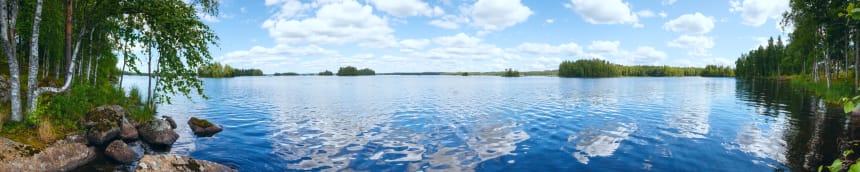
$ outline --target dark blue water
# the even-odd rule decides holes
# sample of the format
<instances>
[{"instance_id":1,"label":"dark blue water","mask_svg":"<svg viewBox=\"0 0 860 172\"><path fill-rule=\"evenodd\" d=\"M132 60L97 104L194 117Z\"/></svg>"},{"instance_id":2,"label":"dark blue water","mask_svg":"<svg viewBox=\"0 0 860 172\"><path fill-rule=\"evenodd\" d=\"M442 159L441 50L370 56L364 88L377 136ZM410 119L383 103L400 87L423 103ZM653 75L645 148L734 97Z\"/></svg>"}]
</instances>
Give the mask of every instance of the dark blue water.
<instances>
[{"instance_id":1,"label":"dark blue water","mask_svg":"<svg viewBox=\"0 0 860 172\"><path fill-rule=\"evenodd\" d=\"M232 166L242 171L283 171L300 170L323 171L353 170L358 171L691 171L742 171L807 170L833 159L837 137L844 126L845 117L804 91L771 82L738 81L732 78L629 78L585 79L546 77L505 78L501 77L415 76L330 77L242 77L222 79L205 79L205 93L210 99L174 97L174 104L159 106L159 115L170 115L179 121L180 138L171 151ZM224 131L210 138L195 138L185 123L191 116L207 119L224 127ZM146 88L144 77L126 76L124 85Z\"/></svg>"}]
</instances>

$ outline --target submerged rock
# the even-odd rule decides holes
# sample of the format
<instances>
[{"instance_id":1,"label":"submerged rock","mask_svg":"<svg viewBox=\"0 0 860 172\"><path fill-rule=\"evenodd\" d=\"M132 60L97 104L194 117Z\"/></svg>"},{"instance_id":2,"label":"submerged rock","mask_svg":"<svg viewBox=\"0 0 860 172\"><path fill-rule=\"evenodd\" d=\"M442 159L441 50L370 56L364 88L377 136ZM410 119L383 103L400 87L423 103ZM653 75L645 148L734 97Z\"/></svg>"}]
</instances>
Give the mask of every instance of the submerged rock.
<instances>
[{"instance_id":1,"label":"submerged rock","mask_svg":"<svg viewBox=\"0 0 860 172\"><path fill-rule=\"evenodd\" d=\"M172 129L176 129L177 127L177 125L175 121L174 121L172 117L168 116L162 116L164 119L165 121L166 119L167 123L168 121Z\"/></svg>"},{"instance_id":2,"label":"submerged rock","mask_svg":"<svg viewBox=\"0 0 860 172\"><path fill-rule=\"evenodd\" d=\"M154 146L170 146L180 137L171 127L168 121L160 119L154 119L146 122L140 125L138 129L141 139Z\"/></svg>"},{"instance_id":3,"label":"submerged rock","mask_svg":"<svg viewBox=\"0 0 860 172\"><path fill-rule=\"evenodd\" d=\"M170 155L145 155L138 163L134 171L141 171L145 172L154 171L187 171L210 172L232 172L237 170L231 168L217 163L203 160L197 160L186 156Z\"/></svg>"},{"instance_id":4,"label":"submerged rock","mask_svg":"<svg viewBox=\"0 0 860 172\"><path fill-rule=\"evenodd\" d=\"M220 132L224 129L223 128L219 126L213 124L207 120L195 118L196 117L191 117L191 118L188 122L188 124L194 133L196 135L202 137L208 137Z\"/></svg>"},{"instance_id":5,"label":"submerged rock","mask_svg":"<svg viewBox=\"0 0 860 172\"><path fill-rule=\"evenodd\" d=\"M79 136L75 135L62 139L48 146L44 150L39 150L5 138L0 138L0 167L1 171L69 171L88 163L95 159L95 147L86 147L85 140Z\"/></svg>"},{"instance_id":6,"label":"submerged rock","mask_svg":"<svg viewBox=\"0 0 860 172\"><path fill-rule=\"evenodd\" d=\"M120 140L115 140L107 147L106 148L104 153L109 157L119 162L126 164L132 163L137 157L137 154L124 142Z\"/></svg>"}]
</instances>

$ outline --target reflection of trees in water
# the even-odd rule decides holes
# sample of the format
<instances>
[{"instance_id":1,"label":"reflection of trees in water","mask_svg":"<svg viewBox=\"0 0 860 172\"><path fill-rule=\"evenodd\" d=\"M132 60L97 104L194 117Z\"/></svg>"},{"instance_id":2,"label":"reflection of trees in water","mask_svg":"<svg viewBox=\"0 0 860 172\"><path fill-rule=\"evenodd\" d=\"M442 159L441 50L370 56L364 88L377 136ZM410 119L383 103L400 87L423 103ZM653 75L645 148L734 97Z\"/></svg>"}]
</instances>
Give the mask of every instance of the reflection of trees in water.
<instances>
[{"instance_id":1,"label":"reflection of trees in water","mask_svg":"<svg viewBox=\"0 0 860 172\"><path fill-rule=\"evenodd\" d=\"M743 151L751 153L759 157L767 157L777 160L794 170L803 171L813 170L824 163L831 161L838 155L837 140L842 134L845 120L845 114L841 113L841 109L832 107L828 108L819 98L802 89L789 87L789 83L779 83L773 80L738 80L736 86L737 98L744 101L753 108L762 120L740 129L738 136L738 148ZM782 144L784 148L766 148ZM764 129L762 124L768 124ZM766 141L765 140L779 140L781 141ZM753 134L758 132L762 134Z\"/></svg>"},{"instance_id":2,"label":"reflection of trees in water","mask_svg":"<svg viewBox=\"0 0 860 172\"><path fill-rule=\"evenodd\" d=\"M577 159L581 163L588 164L590 157L608 157L613 155L614 153L620 146L623 141L628 139L630 135L637 130L637 125L634 123L614 123L604 126L607 128L591 128L580 132L574 135L570 135L566 144L560 149L567 151L572 152L572 156Z\"/></svg>"}]
</instances>

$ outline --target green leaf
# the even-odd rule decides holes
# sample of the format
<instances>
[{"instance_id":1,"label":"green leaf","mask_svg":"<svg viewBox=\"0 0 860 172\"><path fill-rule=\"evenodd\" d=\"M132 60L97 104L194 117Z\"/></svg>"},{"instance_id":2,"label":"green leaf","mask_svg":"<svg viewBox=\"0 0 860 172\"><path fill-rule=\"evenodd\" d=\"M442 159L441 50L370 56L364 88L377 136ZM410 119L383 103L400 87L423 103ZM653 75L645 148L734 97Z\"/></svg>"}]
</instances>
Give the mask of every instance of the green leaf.
<instances>
[{"instance_id":1,"label":"green leaf","mask_svg":"<svg viewBox=\"0 0 860 172\"><path fill-rule=\"evenodd\" d=\"M855 106L854 102L850 101L846 101L848 102L843 103L844 112L847 113L849 113L854 110Z\"/></svg>"},{"instance_id":2,"label":"green leaf","mask_svg":"<svg viewBox=\"0 0 860 172\"><path fill-rule=\"evenodd\" d=\"M842 168L843 164L841 160L840 159L836 159L829 167L828 165L828 169L831 171L835 171L833 172L837 171Z\"/></svg>"},{"instance_id":3,"label":"green leaf","mask_svg":"<svg viewBox=\"0 0 860 172\"><path fill-rule=\"evenodd\" d=\"M860 164L855 163L853 164L849 167L849 168L848 172L860 172Z\"/></svg>"}]
</instances>

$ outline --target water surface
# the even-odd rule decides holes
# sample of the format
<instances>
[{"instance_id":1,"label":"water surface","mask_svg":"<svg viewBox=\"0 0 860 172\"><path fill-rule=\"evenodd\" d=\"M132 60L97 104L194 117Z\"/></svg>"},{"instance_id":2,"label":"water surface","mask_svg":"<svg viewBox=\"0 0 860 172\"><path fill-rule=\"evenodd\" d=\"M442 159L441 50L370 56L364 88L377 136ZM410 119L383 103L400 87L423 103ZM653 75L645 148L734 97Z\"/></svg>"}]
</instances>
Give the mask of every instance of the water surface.
<instances>
[{"instance_id":1,"label":"water surface","mask_svg":"<svg viewBox=\"0 0 860 172\"><path fill-rule=\"evenodd\" d=\"M159 106L159 115L169 115L178 120L180 137L170 152L229 165L243 171L274 171L297 170L326 171L350 170L391 171L565 171L569 170L584 171L740 171L809 170L836 156L836 139L842 132L846 117L806 92L770 81L743 81L730 78L623 78L589 79L547 77L510 78L475 76L396 76L340 77L298 76L294 77L243 77L220 79L205 79L205 92L211 99L174 97L174 104ZM191 116L207 119L224 127L224 131L210 138L196 138L185 123ZM136 86L146 89L144 77L126 75L124 87Z\"/></svg>"}]
</instances>

